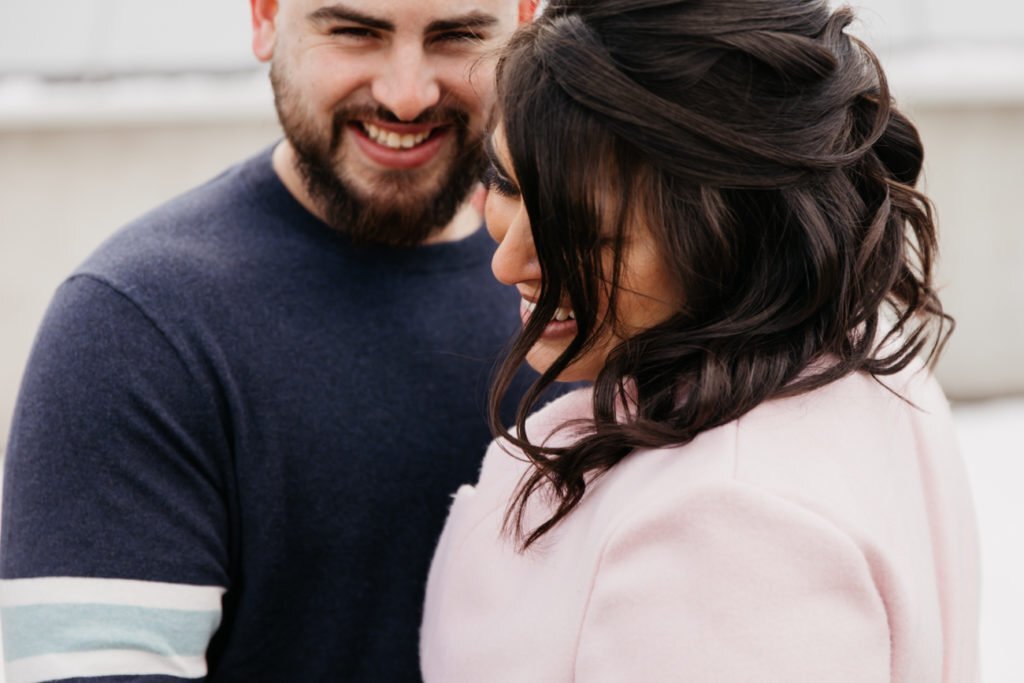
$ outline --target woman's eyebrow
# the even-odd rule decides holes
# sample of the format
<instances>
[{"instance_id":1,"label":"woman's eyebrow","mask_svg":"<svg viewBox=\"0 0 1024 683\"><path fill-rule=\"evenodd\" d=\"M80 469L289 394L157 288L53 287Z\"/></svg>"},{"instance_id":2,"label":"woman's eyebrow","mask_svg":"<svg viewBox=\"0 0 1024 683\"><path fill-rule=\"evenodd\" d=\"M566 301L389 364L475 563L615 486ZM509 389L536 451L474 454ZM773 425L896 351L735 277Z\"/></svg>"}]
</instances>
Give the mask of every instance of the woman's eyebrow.
<instances>
[{"instance_id":1,"label":"woman's eyebrow","mask_svg":"<svg viewBox=\"0 0 1024 683\"><path fill-rule=\"evenodd\" d=\"M484 147L486 155L490 162L501 175L507 178L510 177L507 171L496 153L491 136L487 136L484 141Z\"/></svg>"}]
</instances>

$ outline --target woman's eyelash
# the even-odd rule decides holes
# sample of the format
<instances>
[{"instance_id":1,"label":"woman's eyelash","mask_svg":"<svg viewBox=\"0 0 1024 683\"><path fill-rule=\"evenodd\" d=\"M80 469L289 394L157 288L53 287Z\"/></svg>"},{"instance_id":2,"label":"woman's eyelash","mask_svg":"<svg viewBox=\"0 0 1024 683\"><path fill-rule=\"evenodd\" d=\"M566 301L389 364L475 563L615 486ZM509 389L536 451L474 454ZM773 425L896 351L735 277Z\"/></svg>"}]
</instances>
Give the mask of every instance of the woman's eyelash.
<instances>
[{"instance_id":1,"label":"woman's eyelash","mask_svg":"<svg viewBox=\"0 0 1024 683\"><path fill-rule=\"evenodd\" d=\"M483 182L486 188L508 198L516 198L520 196L519 188L499 172L494 165L488 165L483 176Z\"/></svg>"}]
</instances>

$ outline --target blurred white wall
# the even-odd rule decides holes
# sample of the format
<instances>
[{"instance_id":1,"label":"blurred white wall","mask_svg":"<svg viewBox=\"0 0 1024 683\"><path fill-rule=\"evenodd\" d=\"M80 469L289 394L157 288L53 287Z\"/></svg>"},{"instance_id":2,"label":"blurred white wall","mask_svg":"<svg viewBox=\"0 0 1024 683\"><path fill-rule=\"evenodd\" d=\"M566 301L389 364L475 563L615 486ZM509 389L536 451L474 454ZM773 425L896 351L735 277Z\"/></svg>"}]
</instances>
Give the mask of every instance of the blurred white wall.
<instances>
[{"instance_id":1,"label":"blurred white wall","mask_svg":"<svg viewBox=\"0 0 1024 683\"><path fill-rule=\"evenodd\" d=\"M957 327L939 367L939 377L952 399L973 399L1024 393L1024 204L1021 200L1021 159L1024 154L1024 105L977 106L957 105L910 107L925 140L926 160L925 189L934 200L938 209L941 247L939 277L944 305L957 321ZM1024 457L1024 445L1018 452Z\"/></svg>"},{"instance_id":2,"label":"blurred white wall","mask_svg":"<svg viewBox=\"0 0 1024 683\"><path fill-rule=\"evenodd\" d=\"M250 37L247 2L243 0L176 0L170 3L151 0L48 0L44 2L19 2L7 0L0 6L0 73L40 75L71 78L83 75L96 76L140 72L220 71L249 68L252 62L248 49Z\"/></svg>"}]
</instances>

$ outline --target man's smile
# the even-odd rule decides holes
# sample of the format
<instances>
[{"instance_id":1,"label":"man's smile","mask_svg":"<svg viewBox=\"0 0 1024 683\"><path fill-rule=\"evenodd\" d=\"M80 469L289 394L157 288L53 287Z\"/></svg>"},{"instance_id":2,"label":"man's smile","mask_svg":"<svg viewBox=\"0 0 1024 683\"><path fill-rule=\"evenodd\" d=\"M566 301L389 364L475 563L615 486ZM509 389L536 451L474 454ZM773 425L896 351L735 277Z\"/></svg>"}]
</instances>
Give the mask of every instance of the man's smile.
<instances>
[{"instance_id":1,"label":"man's smile","mask_svg":"<svg viewBox=\"0 0 1024 683\"><path fill-rule=\"evenodd\" d=\"M450 134L451 126L443 124L411 124L376 121L354 121L347 127L352 133L360 150L374 164L393 169L404 169L415 168L426 164L433 160Z\"/></svg>"}]
</instances>

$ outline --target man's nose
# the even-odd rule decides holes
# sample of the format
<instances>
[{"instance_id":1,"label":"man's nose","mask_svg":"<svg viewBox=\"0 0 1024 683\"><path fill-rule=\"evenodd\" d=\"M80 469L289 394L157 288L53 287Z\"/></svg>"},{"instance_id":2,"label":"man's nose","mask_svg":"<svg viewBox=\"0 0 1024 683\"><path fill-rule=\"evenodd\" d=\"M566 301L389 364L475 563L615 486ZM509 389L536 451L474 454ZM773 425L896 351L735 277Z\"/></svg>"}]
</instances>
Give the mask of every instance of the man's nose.
<instances>
[{"instance_id":1,"label":"man's nose","mask_svg":"<svg viewBox=\"0 0 1024 683\"><path fill-rule=\"evenodd\" d=\"M387 65L374 80L371 91L375 101L389 110L402 121L412 121L427 109L439 103L441 92L437 72L419 45L395 46Z\"/></svg>"}]
</instances>

